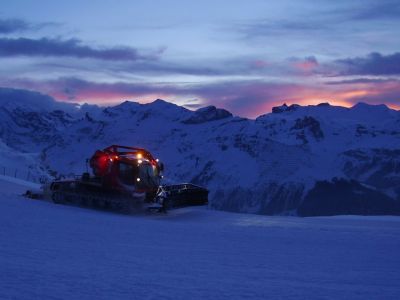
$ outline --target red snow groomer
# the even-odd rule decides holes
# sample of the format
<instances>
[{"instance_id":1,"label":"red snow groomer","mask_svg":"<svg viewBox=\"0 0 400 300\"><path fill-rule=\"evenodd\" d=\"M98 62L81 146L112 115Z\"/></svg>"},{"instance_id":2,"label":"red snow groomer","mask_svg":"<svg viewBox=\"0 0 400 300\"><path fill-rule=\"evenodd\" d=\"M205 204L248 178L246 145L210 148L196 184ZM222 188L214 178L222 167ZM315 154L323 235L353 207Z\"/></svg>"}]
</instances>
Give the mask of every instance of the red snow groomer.
<instances>
[{"instance_id":1,"label":"red snow groomer","mask_svg":"<svg viewBox=\"0 0 400 300\"><path fill-rule=\"evenodd\" d=\"M89 162L95 177L101 179L103 186L114 190L144 192L150 194L156 192L160 184L161 174L163 170L163 165L157 160L146 150L139 148L113 145L102 150L97 150L91 158Z\"/></svg>"},{"instance_id":2,"label":"red snow groomer","mask_svg":"<svg viewBox=\"0 0 400 300\"><path fill-rule=\"evenodd\" d=\"M50 186L51 198L56 203L64 204L68 203L83 206L119 211L128 213L146 208L164 211L173 208L187 206L208 204L208 190L192 184L181 184L166 186L160 185L163 169L163 164L153 157L149 151L141 148L113 145L101 150L97 150L89 161L93 174L85 173L81 176L71 179L53 181Z\"/></svg>"}]
</instances>

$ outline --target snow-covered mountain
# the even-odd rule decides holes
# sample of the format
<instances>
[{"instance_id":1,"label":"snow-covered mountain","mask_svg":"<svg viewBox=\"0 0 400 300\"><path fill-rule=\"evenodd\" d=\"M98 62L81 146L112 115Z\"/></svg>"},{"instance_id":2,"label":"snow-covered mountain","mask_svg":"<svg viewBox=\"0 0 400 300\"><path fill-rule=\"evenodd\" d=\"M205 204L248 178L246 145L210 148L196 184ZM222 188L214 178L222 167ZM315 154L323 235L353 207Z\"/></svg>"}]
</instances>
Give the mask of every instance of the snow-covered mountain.
<instances>
[{"instance_id":1,"label":"snow-covered mountain","mask_svg":"<svg viewBox=\"0 0 400 300\"><path fill-rule=\"evenodd\" d=\"M314 106L285 105L274 108L272 113L263 115L253 120L233 116L228 111L211 106L194 111L160 100L147 104L126 101L119 105L107 108L88 105L81 106L57 102L47 96L32 92L0 88L0 137L3 145L0 149L13 149L17 155L37 157L37 168L55 176L60 175L78 174L86 170L85 160L97 149L113 144L139 146L148 149L165 163L165 183L191 182L205 186L210 190L210 207L223 210L268 214L324 215L337 214L400 214L400 113L383 105L374 106L360 103L351 108L332 106L326 103ZM4 156L0 161L0 166L9 160Z\"/></svg>"}]
</instances>

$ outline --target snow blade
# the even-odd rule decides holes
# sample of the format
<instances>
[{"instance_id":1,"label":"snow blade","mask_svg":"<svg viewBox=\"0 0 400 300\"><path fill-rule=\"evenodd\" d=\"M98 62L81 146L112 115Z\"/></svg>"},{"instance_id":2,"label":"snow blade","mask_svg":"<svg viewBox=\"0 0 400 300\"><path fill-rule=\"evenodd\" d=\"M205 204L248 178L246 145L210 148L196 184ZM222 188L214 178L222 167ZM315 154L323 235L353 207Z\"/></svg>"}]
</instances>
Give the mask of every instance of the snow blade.
<instances>
[{"instance_id":1,"label":"snow blade","mask_svg":"<svg viewBox=\"0 0 400 300\"><path fill-rule=\"evenodd\" d=\"M209 191L205 188L193 184L187 183L183 183L181 184L160 186L159 192L157 197L162 198L158 200L167 209L177 208L189 206L205 205L208 204L208 195Z\"/></svg>"}]
</instances>

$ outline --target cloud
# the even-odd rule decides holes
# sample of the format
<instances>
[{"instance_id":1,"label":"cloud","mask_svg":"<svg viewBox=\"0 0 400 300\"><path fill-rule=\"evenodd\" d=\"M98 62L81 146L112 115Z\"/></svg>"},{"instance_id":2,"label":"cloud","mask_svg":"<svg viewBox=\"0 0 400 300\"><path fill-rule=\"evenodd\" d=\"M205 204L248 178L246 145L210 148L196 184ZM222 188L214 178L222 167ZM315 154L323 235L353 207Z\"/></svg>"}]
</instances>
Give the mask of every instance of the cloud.
<instances>
[{"instance_id":1,"label":"cloud","mask_svg":"<svg viewBox=\"0 0 400 300\"><path fill-rule=\"evenodd\" d=\"M294 68L301 72L305 73L306 74L310 74L314 72L317 67L318 69L319 65L319 64L315 56L308 56L303 59L295 58L290 59L290 60L292 63Z\"/></svg>"},{"instance_id":2,"label":"cloud","mask_svg":"<svg viewBox=\"0 0 400 300\"><path fill-rule=\"evenodd\" d=\"M163 98L170 101L177 101L182 104L188 104L196 106L214 105L225 108L238 115L253 117L270 111L273 106L284 103L303 103L307 97L312 96L317 103L326 101L328 95L319 93L315 88L294 84L265 82L252 80L242 80L197 84L158 84L115 82L109 83L95 82L74 78L60 78L55 80L45 81L40 81L28 79L0 79L0 85L35 90L48 94L59 100L77 102L85 102L108 105L128 99L135 99L149 101L158 98ZM187 99L197 99L194 102Z\"/></svg>"},{"instance_id":3,"label":"cloud","mask_svg":"<svg viewBox=\"0 0 400 300\"><path fill-rule=\"evenodd\" d=\"M309 5L309 1L298 1L292 5L293 11L289 12L287 16L281 17L269 16L271 17L255 20L251 20L237 24L231 29L238 33L247 40L259 39L269 41L272 37L276 38L275 43L279 42L284 37L291 40L298 39L298 43L308 46L313 43L314 48L319 47L333 41L337 44L336 37L342 40L351 39L352 44L357 40L365 41L365 33L370 32L372 25L374 32L385 33L389 30L392 34L396 34L396 29L400 24L400 2L396 0L371 1L367 0L365 1L337 1L336 5L330 5L329 1L325 2L318 2L318 5Z\"/></svg>"},{"instance_id":4,"label":"cloud","mask_svg":"<svg viewBox=\"0 0 400 300\"><path fill-rule=\"evenodd\" d=\"M350 103L355 104L359 102L364 102L372 104L385 104L391 107L396 109L400 109L400 81L395 79L369 80L355 79L352 84L344 83L340 96L346 99L346 101Z\"/></svg>"},{"instance_id":5,"label":"cloud","mask_svg":"<svg viewBox=\"0 0 400 300\"><path fill-rule=\"evenodd\" d=\"M15 87L39 91L50 95L58 100L78 102L86 101L100 104L105 103L109 104L113 102L149 95L175 95L180 93L180 89L174 86L136 83L116 82L109 83L90 81L72 77L63 77L53 80L14 79L0 79L0 85L10 87Z\"/></svg>"},{"instance_id":6,"label":"cloud","mask_svg":"<svg viewBox=\"0 0 400 300\"><path fill-rule=\"evenodd\" d=\"M383 55L377 52L373 52L365 57L359 57L336 60L337 68L338 75L400 75L400 52L395 53L387 55Z\"/></svg>"},{"instance_id":7,"label":"cloud","mask_svg":"<svg viewBox=\"0 0 400 300\"><path fill-rule=\"evenodd\" d=\"M321 32L330 28L329 24L325 23L317 18L313 20L309 19L305 20L288 20L284 19L278 20L262 20L254 21L243 24L238 25L235 29L247 39L262 38L273 36L280 36L283 34L288 34L306 36L310 34L310 32Z\"/></svg>"},{"instance_id":8,"label":"cloud","mask_svg":"<svg viewBox=\"0 0 400 300\"><path fill-rule=\"evenodd\" d=\"M64 77L52 80L16 79L0 79L0 86L15 87L39 91L48 94L61 101L74 102L85 102L103 105L109 105L116 104L128 99L145 102L160 98L193 108L208 105L213 105L227 109L237 115L249 117L254 117L271 111L271 107L285 103L291 104L296 103L306 105L327 102L337 105L351 106L359 101L377 104L384 103L396 108L400 108L400 80L366 80L366 78L338 81L334 84L326 84L313 81L308 83L269 82L264 80L231 80L197 83L178 82L168 84L137 82L99 82L70 77Z\"/></svg>"},{"instance_id":9,"label":"cloud","mask_svg":"<svg viewBox=\"0 0 400 300\"><path fill-rule=\"evenodd\" d=\"M353 20L371 21L372 20L389 20L391 19L398 20L400 13L400 2L397 0L381 0L375 2L371 5L363 5L360 9L354 10L348 10L348 14L350 15Z\"/></svg>"},{"instance_id":10,"label":"cloud","mask_svg":"<svg viewBox=\"0 0 400 300\"><path fill-rule=\"evenodd\" d=\"M396 109L400 109L400 80L364 81L360 80L358 83L328 86L323 84L277 83L258 81L228 82L196 87L191 91L195 94L199 96L203 99L204 103L211 104L217 104L228 109L237 114L247 116L254 117L270 111L272 107L283 103L307 105L328 102L335 105L340 105L349 107L359 102L364 102L372 104L386 104L391 107Z\"/></svg>"},{"instance_id":11,"label":"cloud","mask_svg":"<svg viewBox=\"0 0 400 300\"><path fill-rule=\"evenodd\" d=\"M355 84L363 84L376 83L395 82L400 82L396 79L393 79L389 78L385 79L377 78L358 78L354 79L347 80L329 81L324 83L328 85L332 85Z\"/></svg>"},{"instance_id":12,"label":"cloud","mask_svg":"<svg viewBox=\"0 0 400 300\"><path fill-rule=\"evenodd\" d=\"M265 82L258 80L239 80L237 81L229 81L207 84L195 85L187 88L187 92L196 95L202 99L205 104L209 105L213 104L222 107L227 108L235 113L248 116L266 112L274 105L295 94L295 91L299 91L301 87L295 84L277 83Z\"/></svg>"},{"instance_id":13,"label":"cloud","mask_svg":"<svg viewBox=\"0 0 400 300\"><path fill-rule=\"evenodd\" d=\"M34 24L26 21L22 19L12 18L8 18L10 19L0 19L0 34L8 34L26 31L33 31L42 29L43 27L52 26L56 26L60 25L60 24L52 22L46 22Z\"/></svg>"},{"instance_id":14,"label":"cloud","mask_svg":"<svg viewBox=\"0 0 400 300\"><path fill-rule=\"evenodd\" d=\"M33 39L27 38L0 38L0 57L27 56L50 57L48 56L60 57L90 58L109 61L134 61L153 58L155 57L144 56L138 53L137 49L130 47L97 48L85 45L78 39L71 39L63 40L58 38L54 39L50 38Z\"/></svg>"},{"instance_id":15,"label":"cloud","mask_svg":"<svg viewBox=\"0 0 400 300\"><path fill-rule=\"evenodd\" d=\"M312 68L307 68L306 64L316 65L310 58L293 59L280 61L268 61L262 58L243 56L236 56L223 59L206 58L186 60L149 59L145 59L133 61L104 61L100 66L96 60L86 61L83 65L80 60L72 59L52 59L40 60L30 66L33 71L38 70L38 74L48 71L64 73L66 77L92 73L96 76L100 74L104 74L114 79L126 79L135 76L151 77L154 82L154 76L158 76L189 75L203 78L228 77L242 77L246 76L259 77L282 75L307 75L312 72ZM188 81L193 81L195 78L189 78ZM301 68L303 63L305 68ZM167 81L172 80L167 77Z\"/></svg>"},{"instance_id":16,"label":"cloud","mask_svg":"<svg viewBox=\"0 0 400 300\"><path fill-rule=\"evenodd\" d=\"M0 34L6 34L27 30L31 28L31 25L25 21L20 19L0 19Z\"/></svg>"}]
</instances>

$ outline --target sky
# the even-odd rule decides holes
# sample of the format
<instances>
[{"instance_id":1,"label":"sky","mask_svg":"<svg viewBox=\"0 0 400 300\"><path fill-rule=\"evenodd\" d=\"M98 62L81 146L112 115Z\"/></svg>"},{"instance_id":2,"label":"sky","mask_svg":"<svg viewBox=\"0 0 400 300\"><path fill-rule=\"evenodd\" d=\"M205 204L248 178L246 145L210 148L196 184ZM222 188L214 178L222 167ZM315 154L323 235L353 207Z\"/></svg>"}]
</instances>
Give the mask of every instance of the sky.
<instances>
[{"instance_id":1,"label":"sky","mask_svg":"<svg viewBox=\"0 0 400 300\"><path fill-rule=\"evenodd\" d=\"M15 0L1 2L0 11L0 86L33 90L48 94L60 101L112 105L128 100L146 103L159 98L193 109L208 105L225 108L237 115L253 118L270 111L273 106L294 103L305 105L326 102L350 107L356 103L384 104L400 110L400 0L338 0L334 1L322 0L272 1L260 0L238 1L234 0L170 1L95 0L89 1Z\"/></svg>"}]
</instances>

